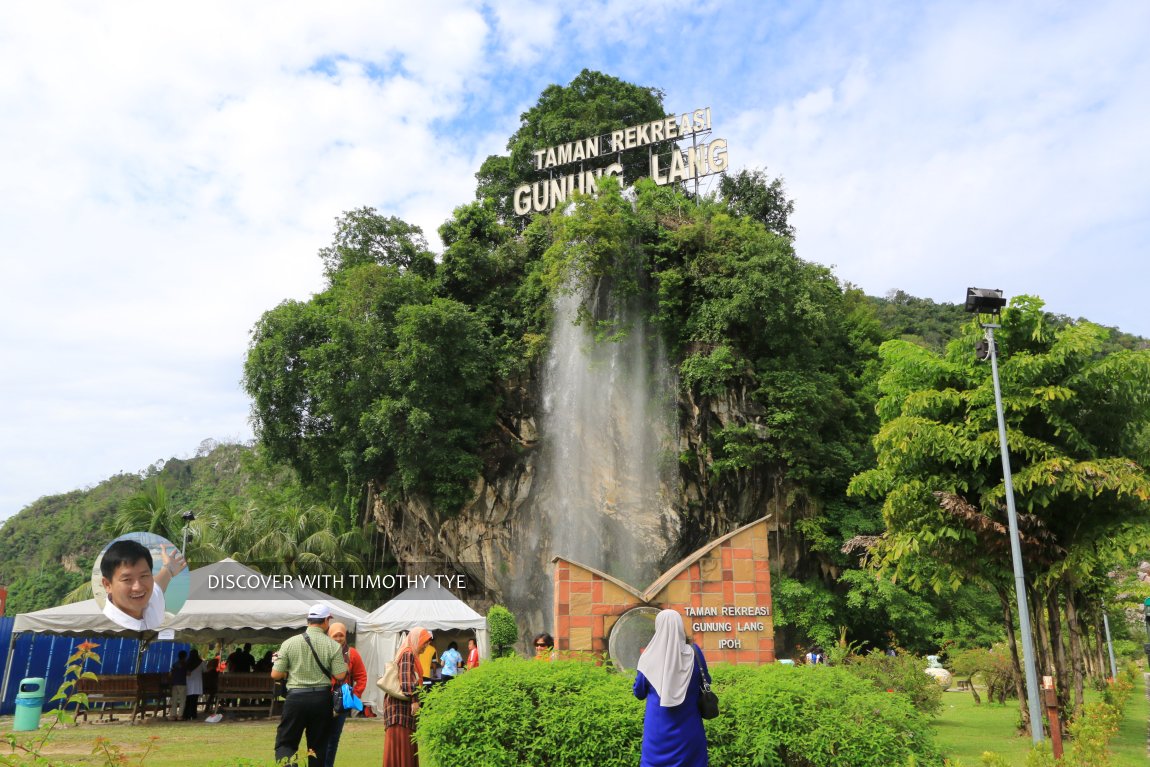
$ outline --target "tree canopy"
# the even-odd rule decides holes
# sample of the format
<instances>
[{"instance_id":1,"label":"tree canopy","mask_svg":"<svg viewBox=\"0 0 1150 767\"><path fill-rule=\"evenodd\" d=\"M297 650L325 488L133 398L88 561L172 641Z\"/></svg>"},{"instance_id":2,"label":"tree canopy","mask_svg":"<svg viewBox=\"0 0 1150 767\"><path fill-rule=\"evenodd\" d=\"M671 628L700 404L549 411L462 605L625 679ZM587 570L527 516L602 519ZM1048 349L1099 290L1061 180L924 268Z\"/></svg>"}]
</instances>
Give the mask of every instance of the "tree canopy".
<instances>
[{"instance_id":1,"label":"tree canopy","mask_svg":"<svg viewBox=\"0 0 1150 767\"><path fill-rule=\"evenodd\" d=\"M508 155L490 155L477 173L477 199L489 201L504 222L514 221L510 195L518 185L547 177L547 172L536 169L533 152L583 138L596 137L611 131L663 118L665 114L662 90L632 84L600 72L584 69L567 86L551 85L542 92L536 104L520 116L520 125L507 142ZM633 154L623 160L625 183L630 184L647 173L647 160Z\"/></svg>"},{"instance_id":2,"label":"tree canopy","mask_svg":"<svg viewBox=\"0 0 1150 767\"><path fill-rule=\"evenodd\" d=\"M1052 322L1038 299L1021 296L1003 313L998 334L1002 393L1030 601L1040 642L1046 646L1046 662L1060 677L1060 689L1067 690L1070 674L1081 705L1082 684L1082 616L1107 592L1107 571L1129 551L1145 550L1150 543L1150 475L1147 471L1146 427L1150 420L1150 352L1122 350L1106 355L1107 330L1087 322ZM878 465L854 477L851 492L882 499L887 534L875 550L876 562L890 575L943 590L972 580L998 592L1007 617L1014 592L1005 510L1005 489L990 368L972 353L982 329L972 321L942 356L906 341L887 341L879 350L884 366L877 409L882 425L874 441ZM1070 636L1071 666L1066 667L1060 638L1064 621Z\"/></svg>"}]
</instances>

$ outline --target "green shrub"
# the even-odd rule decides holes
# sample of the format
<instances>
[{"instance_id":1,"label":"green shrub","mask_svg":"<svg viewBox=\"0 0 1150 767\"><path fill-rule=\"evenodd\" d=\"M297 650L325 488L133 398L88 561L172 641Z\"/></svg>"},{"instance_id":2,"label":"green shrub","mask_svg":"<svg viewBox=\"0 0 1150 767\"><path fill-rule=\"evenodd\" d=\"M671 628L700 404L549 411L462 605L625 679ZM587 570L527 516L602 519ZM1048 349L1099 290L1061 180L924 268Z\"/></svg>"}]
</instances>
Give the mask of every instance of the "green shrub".
<instances>
[{"instance_id":1,"label":"green shrub","mask_svg":"<svg viewBox=\"0 0 1150 767\"><path fill-rule=\"evenodd\" d=\"M847 765L854 767L887 767L910 764L926 767L941 765L943 761L932 739L929 721L905 696L886 692L840 668L824 666L790 667L773 664L758 667L716 665L712 671L721 704L721 717L707 723L711 764L727 767L817 767Z\"/></svg>"},{"instance_id":2,"label":"green shrub","mask_svg":"<svg viewBox=\"0 0 1150 767\"><path fill-rule=\"evenodd\" d=\"M980 762L981 767L1011 767L1010 762L1000 755L992 752L985 752L981 755Z\"/></svg>"},{"instance_id":3,"label":"green shrub","mask_svg":"<svg viewBox=\"0 0 1150 767\"><path fill-rule=\"evenodd\" d=\"M513 614L506 608L501 605L492 605L487 614L487 622L495 657L503 657L513 652L513 647L519 638L517 622Z\"/></svg>"},{"instance_id":4,"label":"green shrub","mask_svg":"<svg viewBox=\"0 0 1150 767\"><path fill-rule=\"evenodd\" d=\"M932 715L940 714L942 707L942 689L937 681L925 672L927 660L911 654L903 653L891 656L876 650L865 656L851 656L843 667L856 677L869 681L880 691L893 691L907 696L919 711Z\"/></svg>"},{"instance_id":5,"label":"green shrub","mask_svg":"<svg viewBox=\"0 0 1150 767\"><path fill-rule=\"evenodd\" d=\"M541 662L509 658L486 663L451 682L433 689L420 713L417 731L421 764L425 767L517 767L521 765L546 765L550 767L631 766L639 763L644 703L632 697L632 678L593 664L576 661Z\"/></svg>"},{"instance_id":6,"label":"green shrub","mask_svg":"<svg viewBox=\"0 0 1150 767\"><path fill-rule=\"evenodd\" d=\"M1121 712L1113 706L1103 702L1096 702L1085 705L1082 714L1067 726L1071 739L1071 746L1063 761L1070 767L1107 767L1110 763L1109 741L1117 734L1122 718Z\"/></svg>"},{"instance_id":7,"label":"green shrub","mask_svg":"<svg viewBox=\"0 0 1150 767\"><path fill-rule=\"evenodd\" d=\"M417 729L421 761L426 767L508 767L523 765L570 767L635 765L639 762L645 704L632 697L633 676L581 661L543 662L504 658L482 666L429 693ZM721 716L706 723L711 764L726 767L903 767L941 767L942 760L932 740L928 719L903 695L887 693L841 669L832 667L734 666L719 663L711 669L720 699Z\"/></svg>"}]
</instances>

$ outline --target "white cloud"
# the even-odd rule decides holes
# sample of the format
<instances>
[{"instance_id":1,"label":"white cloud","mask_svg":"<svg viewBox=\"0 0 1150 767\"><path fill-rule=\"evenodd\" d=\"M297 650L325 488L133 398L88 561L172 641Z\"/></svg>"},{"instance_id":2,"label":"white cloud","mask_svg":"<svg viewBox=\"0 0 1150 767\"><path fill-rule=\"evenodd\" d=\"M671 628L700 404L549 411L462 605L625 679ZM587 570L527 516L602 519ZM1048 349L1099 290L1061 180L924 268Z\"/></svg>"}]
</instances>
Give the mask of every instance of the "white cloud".
<instances>
[{"instance_id":1,"label":"white cloud","mask_svg":"<svg viewBox=\"0 0 1150 767\"><path fill-rule=\"evenodd\" d=\"M894 287L941 300L958 301L968 284L989 284L1008 292L1042 294L1053 311L1086 316L1146 333L1150 326L1131 311L1137 304L1134 288L1115 283L1130 248L1145 244L1145 232L1108 253L1094 252L1087 263L1069 245L1090 230L1105 230L1144 213L1150 187L1146 170L1150 154L1141 138L1150 120L1148 63L1138 31L1150 17L1128 18L1127 6L1076 6L1053 18L1016 5L936 5L921 18L903 20L904 48L891 51L862 47L830 77L772 107L750 109L735 121L733 146L747 148L748 165L765 165L786 176L797 205L798 246L805 258L838 265L837 274L878 294ZM1067 269L1082 273L1067 281Z\"/></svg>"}]
</instances>

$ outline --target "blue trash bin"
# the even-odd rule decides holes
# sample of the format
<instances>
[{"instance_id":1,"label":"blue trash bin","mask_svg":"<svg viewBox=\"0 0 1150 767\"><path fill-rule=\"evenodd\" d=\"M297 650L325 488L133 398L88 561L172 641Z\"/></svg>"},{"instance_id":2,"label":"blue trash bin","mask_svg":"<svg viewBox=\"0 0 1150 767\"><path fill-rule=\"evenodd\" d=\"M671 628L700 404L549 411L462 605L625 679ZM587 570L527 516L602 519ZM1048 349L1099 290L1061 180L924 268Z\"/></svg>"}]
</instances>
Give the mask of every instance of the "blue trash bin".
<instances>
[{"instance_id":1,"label":"blue trash bin","mask_svg":"<svg viewBox=\"0 0 1150 767\"><path fill-rule=\"evenodd\" d=\"M45 678L26 678L21 680L15 702L14 731L33 731L38 729L43 707L45 695L44 691L45 683Z\"/></svg>"}]
</instances>

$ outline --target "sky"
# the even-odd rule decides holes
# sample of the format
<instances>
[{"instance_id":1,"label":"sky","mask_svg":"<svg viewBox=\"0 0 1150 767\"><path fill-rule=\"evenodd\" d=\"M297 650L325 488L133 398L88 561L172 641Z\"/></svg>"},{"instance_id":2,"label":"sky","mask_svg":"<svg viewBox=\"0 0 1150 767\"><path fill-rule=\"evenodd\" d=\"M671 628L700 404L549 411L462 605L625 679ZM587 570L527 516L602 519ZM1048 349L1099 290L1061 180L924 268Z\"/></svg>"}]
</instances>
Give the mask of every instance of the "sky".
<instances>
[{"instance_id":1,"label":"sky","mask_svg":"<svg viewBox=\"0 0 1150 767\"><path fill-rule=\"evenodd\" d=\"M1150 4L1143 2L753 2L738 0L377 2L7 3L0 9L0 354L0 520L43 496L92 486L112 475L195 453L202 440L250 441L249 400L239 381L252 327L262 314L286 299L305 300L324 287L318 250L330 243L340 213L367 205L420 226L438 252L437 228L474 195L475 173L486 156L500 152L544 87L568 83L585 67L663 91L671 114L710 106L715 137L727 138L732 169L760 169L783 178L795 204L796 252L875 296L897 289L936 301L961 302L969 285L1043 297L1049 310L1149 336L1150 234Z\"/></svg>"}]
</instances>

